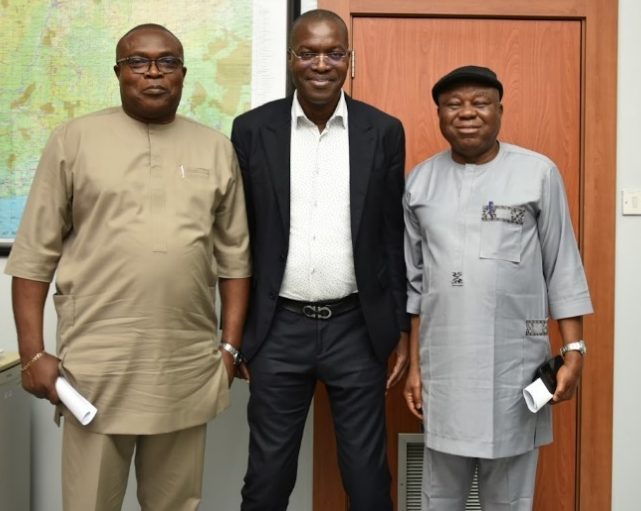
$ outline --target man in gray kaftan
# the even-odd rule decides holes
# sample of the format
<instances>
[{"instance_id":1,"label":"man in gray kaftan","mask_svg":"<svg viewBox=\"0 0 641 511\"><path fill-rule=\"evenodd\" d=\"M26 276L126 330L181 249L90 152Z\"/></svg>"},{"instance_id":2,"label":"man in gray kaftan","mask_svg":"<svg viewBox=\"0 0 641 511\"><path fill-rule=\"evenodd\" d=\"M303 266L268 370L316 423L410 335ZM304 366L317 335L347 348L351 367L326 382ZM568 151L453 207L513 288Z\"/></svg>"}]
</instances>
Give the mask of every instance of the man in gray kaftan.
<instances>
[{"instance_id":1,"label":"man in gray kaftan","mask_svg":"<svg viewBox=\"0 0 641 511\"><path fill-rule=\"evenodd\" d=\"M551 408L547 406L535 414L528 410L521 391L531 382L536 368L551 356L547 324L548 316L558 320L567 350L563 367L559 372L554 402L572 398L579 379L584 351L581 316L592 312L592 305L570 217L562 179L554 163L543 155L496 140L500 127L502 86L491 70L468 65L445 76L434 86L433 95L437 104L441 131L452 147L418 165L407 179L404 202L406 221L406 259L408 271L408 311L412 316L412 360L405 393L410 410L425 421L424 510L453 511L463 509L474 472L477 467L483 510L531 510L538 446L552 442Z\"/></svg>"}]
</instances>

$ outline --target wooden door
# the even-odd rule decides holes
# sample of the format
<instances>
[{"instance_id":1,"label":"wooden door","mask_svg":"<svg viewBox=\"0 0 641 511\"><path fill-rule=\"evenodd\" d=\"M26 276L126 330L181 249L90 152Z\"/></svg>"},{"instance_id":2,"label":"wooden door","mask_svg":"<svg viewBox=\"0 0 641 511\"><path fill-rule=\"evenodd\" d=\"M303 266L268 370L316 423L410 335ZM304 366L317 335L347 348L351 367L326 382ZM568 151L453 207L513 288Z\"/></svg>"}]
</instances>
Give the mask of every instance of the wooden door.
<instances>
[{"instance_id":1,"label":"wooden door","mask_svg":"<svg viewBox=\"0 0 641 511\"><path fill-rule=\"evenodd\" d=\"M504 113L500 139L538 151L551 157L561 169L566 185L574 225L578 227L580 158L580 58L581 26L578 21L520 20L496 20L358 17L353 20L352 35L355 58L355 77L352 83L352 96L374 105L402 120L406 130L407 169L448 146L439 131L435 105L431 97L431 87L441 76L458 66L469 64L486 66L496 71L504 86ZM536 509L562 511L570 511L574 507L575 465L566 461L576 459L576 400L555 409L555 449L542 449ZM390 465L393 476L393 488L396 488L397 438L399 432L418 431L419 425L406 410L399 385L389 394L387 415ZM552 345L558 347L560 343L555 334ZM322 449L333 454L335 449Z\"/></svg>"},{"instance_id":2,"label":"wooden door","mask_svg":"<svg viewBox=\"0 0 641 511\"><path fill-rule=\"evenodd\" d=\"M539 20L533 4L496 1L486 3L458 0L451 2L405 0L391 4L374 0L319 0L319 7L334 9L347 19L355 52L355 77L346 87L355 98L371 103L403 120L407 136L407 170L446 145L439 132L430 88L440 76L457 66L471 63L489 66L497 72L505 87L503 124L500 139L534 149L551 157L562 170L569 198L574 227L584 249L584 258L593 294L596 286L606 293L593 299L603 304L601 325L586 320L586 333L605 333L606 342L598 347L605 360L612 360L612 269L595 265L586 250L600 251L605 261L613 262L612 218L594 217L590 204L611 205L614 191L614 157L606 142L613 143L614 113L605 116L605 126L586 126L586 120L595 114L585 102L594 92L586 93L586 88L599 82L614 94L613 78L585 78L585 67L614 69L594 47L596 24L601 23L609 29L598 34L611 50L612 16L596 17L601 0L562 0L555 2L539 2ZM537 483L536 510L542 510L609 509L609 458L596 470L588 462L598 452L611 453L611 373L606 376L607 386L580 414L581 399L561 405L555 411L555 443L542 451ZM314 484L314 511L349 509L337 470L332 426L325 392L319 388L315 405ZM388 417L390 468L396 477L397 433L418 431L420 426L405 409L399 387L388 395ZM609 163L604 176L586 159L591 155ZM580 434L600 440L600 444L580 447ZM500 9L509 3L515 11L509 18L498 18L509 14ZM600 192L584 186L599 181L605 188ZM585 20L589 16L595 22L586 34ZM558 349L559 335L553 330L552 345ZM466 19L460 13L487 11ZM593 140L593 145L586 149L586 139ZM601 242L594 241L597 233L603 238ZM547 8L548 19L540 19ZM396 500L396 478L392 490ZM432 13L440 17L420 17ZM397 16L387 14L395 8ZM606 416L595 412L600 408Z\"/></svg>"}]
</instances>

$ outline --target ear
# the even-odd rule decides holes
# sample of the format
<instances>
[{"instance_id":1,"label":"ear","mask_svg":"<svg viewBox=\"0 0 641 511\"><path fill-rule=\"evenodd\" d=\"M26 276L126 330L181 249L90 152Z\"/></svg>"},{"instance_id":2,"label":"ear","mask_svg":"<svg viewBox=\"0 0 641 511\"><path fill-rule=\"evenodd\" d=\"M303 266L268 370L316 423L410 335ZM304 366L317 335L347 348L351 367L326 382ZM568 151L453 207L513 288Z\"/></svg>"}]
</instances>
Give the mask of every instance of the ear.
<instances>
[{"instance_id":1,"label":"ear","mask_svg":"<svg viewBox=\"0 0 641 511\"><path fill-rule=\"evenodd\" d=\"M120 73L121 68L120 67L117 63L113 68L115 74L119 79Z\"/></svg>"}]
</instances>

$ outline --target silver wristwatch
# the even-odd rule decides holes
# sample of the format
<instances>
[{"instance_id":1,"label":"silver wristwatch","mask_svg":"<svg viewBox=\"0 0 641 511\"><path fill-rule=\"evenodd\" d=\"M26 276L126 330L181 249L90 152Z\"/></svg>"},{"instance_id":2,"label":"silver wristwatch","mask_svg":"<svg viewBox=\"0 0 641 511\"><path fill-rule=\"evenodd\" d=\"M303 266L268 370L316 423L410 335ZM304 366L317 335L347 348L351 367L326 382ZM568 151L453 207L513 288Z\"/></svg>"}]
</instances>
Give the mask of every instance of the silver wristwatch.
<instances>
[{"instance_id":1,"label":"silver wristwatch","mask_svg":"<svg viewBox=\"0 0 641 511\"><path fill-rule=\"evenodd\" d=\"M230 343L225 341L221 341L219 347L231 354L233 358L233 362L236 366L241 364L244 360L241 351Z\"/></svg>"},{"instance_id":2,"label":"silver wristwatch","mask_svg":"<svg viewBox=\"0 0 641 511\"><path fill-rule=\"evenodd\" d=\"M563 345L560 351L562 356L565 356L567 352L572 351L578 351L583 357L587 351L586 343L582 340L577 341L573 342Z\"/></svg>"}]
</instances>

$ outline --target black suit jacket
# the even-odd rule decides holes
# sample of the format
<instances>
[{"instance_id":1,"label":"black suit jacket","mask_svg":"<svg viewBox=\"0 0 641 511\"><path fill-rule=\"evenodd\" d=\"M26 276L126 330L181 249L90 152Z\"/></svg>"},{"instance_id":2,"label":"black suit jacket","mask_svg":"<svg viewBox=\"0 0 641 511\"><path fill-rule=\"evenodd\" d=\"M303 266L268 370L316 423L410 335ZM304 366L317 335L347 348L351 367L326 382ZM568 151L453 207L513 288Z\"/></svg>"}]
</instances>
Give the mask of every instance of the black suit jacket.
<instances>
[{"instance_id":1,"label":"black suit jacket","mask_svg":"<svg viewBox=\"0 0 641 511\"><path fill-rule=\"evenodd\" d=\"M401 122L369 105L346 97L348 111L351 227L356 281L362 309L374 352L381 361L385 361L399 340L400 330L409 330L409 320L406 311L406 278L403 251L403 225L402 196L404 188L405 138ZM261 106L237 117L233 123L231 139L237 153L244 182L253 260L252 290L249 313L243 340L243 352L249 360L256 354L267 335L275 312L288 252L290 220L290 149L292 96Z\"/></svg>"}]
</instances>

